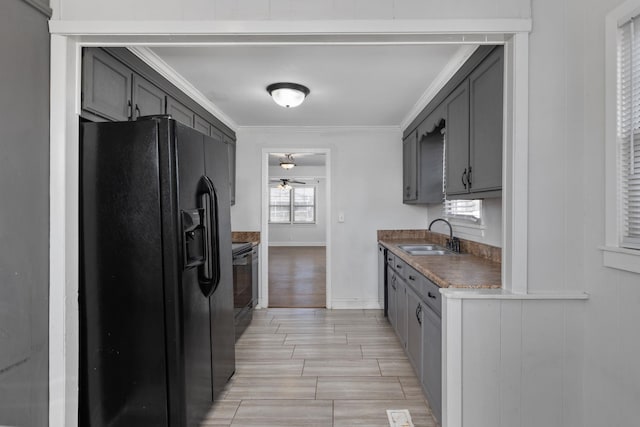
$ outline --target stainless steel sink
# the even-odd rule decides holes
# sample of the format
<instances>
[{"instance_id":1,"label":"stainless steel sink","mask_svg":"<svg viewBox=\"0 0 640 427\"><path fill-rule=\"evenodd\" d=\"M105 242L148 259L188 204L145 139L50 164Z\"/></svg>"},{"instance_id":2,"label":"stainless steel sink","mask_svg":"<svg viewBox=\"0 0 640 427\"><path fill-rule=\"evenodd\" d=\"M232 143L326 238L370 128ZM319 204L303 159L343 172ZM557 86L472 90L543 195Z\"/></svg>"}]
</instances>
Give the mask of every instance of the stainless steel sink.
<instances>
[{"instance_id":1,"label":"stainless steel sink","mask_svg":"<svg viewBox=\"0 0 640 427\"><path fill-rule=\"evenodd\" d=\"M441 246L433 244L407 244L403 245L398 245L399 248L405 252L411 255L447 255L455 253Z\"/></svg>"}]
</instances>

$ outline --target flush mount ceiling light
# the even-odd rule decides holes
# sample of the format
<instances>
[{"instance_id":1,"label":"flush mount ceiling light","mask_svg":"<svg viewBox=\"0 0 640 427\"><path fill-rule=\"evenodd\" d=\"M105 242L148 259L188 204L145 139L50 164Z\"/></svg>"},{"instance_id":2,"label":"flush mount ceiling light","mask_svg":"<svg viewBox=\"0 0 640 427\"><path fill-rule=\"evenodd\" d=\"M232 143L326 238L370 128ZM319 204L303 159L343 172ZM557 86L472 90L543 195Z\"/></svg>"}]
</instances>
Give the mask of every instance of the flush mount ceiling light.
<instances>
[{"instance_id":1,"label":"flush mount ceiling light","mask_svg":"<svg viewBox=\"0 0 640 427\"><path fill-rule=\"evenodd\" d=\"M281 82L283 83L278 83L270 84L266 89L276 103L281 106L288 108L297 107L302 103L310 91L307 87L299 84Z\"/></svg>"},{"instance_id":2,"label":"flush mount ceiling light","mask_svg":"<svg viewBox=\"0 0 640 427\"><path fill-rule=\"evenodd\" d=\"M284 159L280 159L280 166L284 169L292 169L295 165L294 159L293 158L291 154L286 154Z\"/></svg>"}]
</instances>

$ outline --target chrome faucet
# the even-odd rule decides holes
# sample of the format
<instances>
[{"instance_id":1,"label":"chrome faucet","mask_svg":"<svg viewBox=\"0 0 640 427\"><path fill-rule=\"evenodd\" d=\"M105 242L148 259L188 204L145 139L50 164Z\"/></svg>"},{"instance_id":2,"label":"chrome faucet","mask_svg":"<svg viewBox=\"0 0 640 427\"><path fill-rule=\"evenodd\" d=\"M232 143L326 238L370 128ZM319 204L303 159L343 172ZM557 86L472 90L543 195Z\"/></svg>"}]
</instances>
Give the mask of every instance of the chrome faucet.
<instances>
[{"instance_id":1,"label":"chrome faucet","mask_svg":"<svg viewBox=\"0 0 640 427\"><path fill-rule=\"evenodd\" d=\"M428 229L430 231L433 224L439 221L446 223L449 227L450 235L449 239L447 239L446 244L447 249L460 254L460 242L458 238L453 236L453 231L452 226L449 221L443 218L438 218L430 222Z\"/></svg>"}]
</instances>

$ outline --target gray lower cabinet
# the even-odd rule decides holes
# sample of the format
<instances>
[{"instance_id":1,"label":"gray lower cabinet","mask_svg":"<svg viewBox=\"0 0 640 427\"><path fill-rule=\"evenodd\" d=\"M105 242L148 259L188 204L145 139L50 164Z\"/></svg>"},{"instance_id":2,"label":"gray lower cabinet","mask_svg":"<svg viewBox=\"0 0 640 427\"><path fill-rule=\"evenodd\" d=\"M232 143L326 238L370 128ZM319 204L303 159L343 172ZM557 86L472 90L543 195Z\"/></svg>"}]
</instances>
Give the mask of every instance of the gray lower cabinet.
<instances>
[{"instance_id":1,"label":"gray lower cabinet","mask_svg":"<svg viewBox=\"0 0 640 427\"><path fill-rule=\"evenodd\" d=\"M397 287L396 294L396 332L404 349L407 349L407 327L408 323L407 306L407 285L400 275L396 275L397 279L396 283Z\"/></svg>"},{"instance_id":2,"label":"gray lower cabinet","mask_svg":"<svg viewBox=\"0 0 640 427\"><path fill-rule=\"evenodd\" d=\"M434 415L438 421L442 422L442 336L441 317L434 311L427 307L423 307L422 312L422 364L421 382Z\"/></svg>"},{"instance_id":3,"label":"gray lower cabinet","mask_svg":"<svg viewBox=\"0 0 640 427\"><path fill-rule=\"evenodd\" d=\"M422 375L423 351L423 333L422 329L423 317L423 304L415 292L411 288L407 288L407 344L406 348L408 357L419 379Z\"/></svg>"},{"instance_id":4,"label":"gray lower cabinet","mask_svg":"<svg viewBox=\"0 0 640 427\"><path fill-rule=\"evenodd\" d=\"M131 70L112 56L100 49L84 49L83 54L82 65L83 69L82 76L82 109L108 120L117 121L125 121L130 119L131 114L132 82L133 74Z\"/></svg>"},{"instance_id":5,"label":"gray lower cabinet","mask_svg":"<svg viewBox=\"0 0 640 427\"><path fill-rule=\"evenodd\" d=\"M437 420L441 421L442 411L442 348L441 313L442 301L438 286L388 250L386 256L380 256L383 246L379 244L379 274L384 269L386 273L387 286L386 303L388 320L398 337L422 386L433 413Z\"/></svg>"}]
</instances>

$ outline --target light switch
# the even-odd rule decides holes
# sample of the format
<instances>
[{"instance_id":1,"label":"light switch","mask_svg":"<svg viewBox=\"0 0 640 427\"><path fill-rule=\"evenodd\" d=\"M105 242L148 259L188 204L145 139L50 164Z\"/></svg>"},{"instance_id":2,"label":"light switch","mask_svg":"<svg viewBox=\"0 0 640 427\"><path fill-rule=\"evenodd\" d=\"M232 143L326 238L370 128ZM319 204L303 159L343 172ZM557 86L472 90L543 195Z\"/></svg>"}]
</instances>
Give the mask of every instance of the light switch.
<instances>
[{"instance_id":1,"label":"light switch","mask_svg":"<svg viewBox=\"0 0 640 427\"><path fill-rule=\"evenodd\" d=\"M344 213L340 212L338 215L338 221L339 223L343 223L345 220Z\"/></svg>"}]
</instances>

